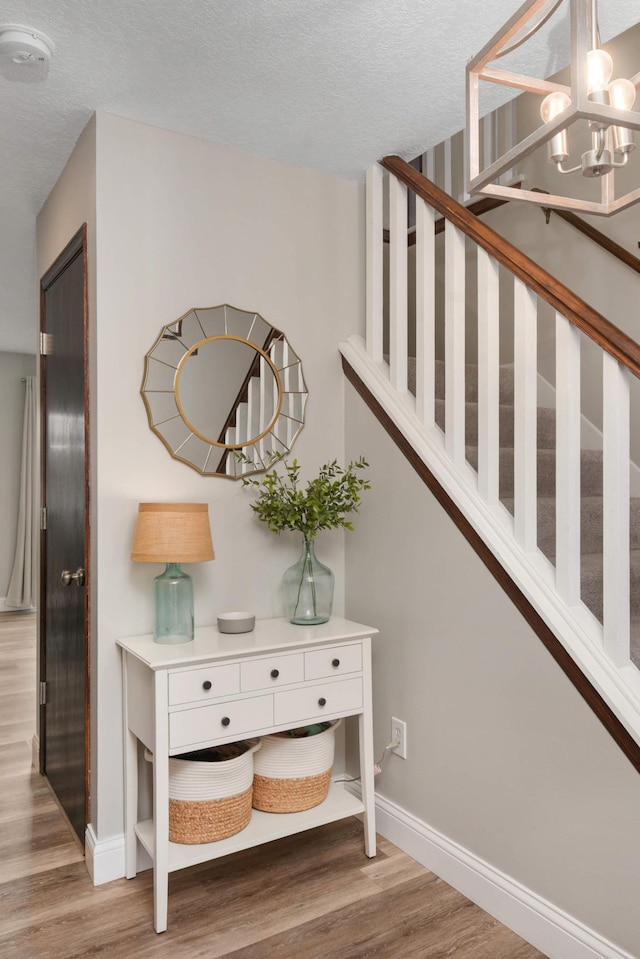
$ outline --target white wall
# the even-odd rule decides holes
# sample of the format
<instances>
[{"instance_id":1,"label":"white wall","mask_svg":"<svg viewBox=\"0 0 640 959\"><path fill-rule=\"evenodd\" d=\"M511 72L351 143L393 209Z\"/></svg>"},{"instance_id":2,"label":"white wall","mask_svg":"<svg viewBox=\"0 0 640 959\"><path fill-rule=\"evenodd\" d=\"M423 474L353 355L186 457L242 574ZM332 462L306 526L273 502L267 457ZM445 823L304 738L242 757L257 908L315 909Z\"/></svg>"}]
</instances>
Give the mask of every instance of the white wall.
<instances>
[{"instance_id":1,"label":"white wall","mask_svg":"<svg viewBox=\"0 0 640 959\"><path fill-rule=\"evenodd\" d=\"M347 537L347 616L380 628L374 643L374 732L376 756L389 741L391 716L408 722L408 760L389 756L376 783L381 795L634 955L640 955L640 926L636 917L640 891L639 777L456 528L351 387L346 388L347 456L366 455L372 488L364 500L355 531Z\"/></svg>"},{"instance_id":2,"label":"white wall","mask_svg":"<svg viewBox=\"0 0 640 959\"><path fill-rule=\"evenodd\" d=\"M298 557L299 545L295 535L274 536L258 523L249 507L250 492L231 480L204 477L172 458L148 426L140 391L144 358L162 328L192 308L226 303L257 312L285 333L302 360L308 387L307 422L294 450L306 473L332 457L342 458L344 446L343 381L337 343L363 325L363 193L360 185L257 157L109 115L97 115L97 315L93 334L97 352L95 422L97 449L93 469L97 522L94 537L97 549L96 580L92 586L98 636L91 671L99 680L91 720L98 737L92 772L92 822L100 840L122 832L121 673L116 638L152 630L151 581L161 568L131 563L129 557L138 501L206 501L209 505L216 561L188 568L194 577L196 626L214 622L218 611L251 608L260 618L280 613L279 585L282 571ZM318 536L318 554L337 574L336 612L343 611L343 534Z\"/></svg>"},{"instance_id":3,"label":"white wall","mask_svg":"<svg viewBox=\"0 0 640 959\"><path fill-rule=\"evenodd\" d=\"M2 453L0 460L0 488L2 495L0 502L0 610L7 592L12 570L15 549L18 514L23 425L25 398L25 384L20 380L24 377L36 374L36 355L18 353L0 352L0 449Z\"/></svg>"}]
</instances>

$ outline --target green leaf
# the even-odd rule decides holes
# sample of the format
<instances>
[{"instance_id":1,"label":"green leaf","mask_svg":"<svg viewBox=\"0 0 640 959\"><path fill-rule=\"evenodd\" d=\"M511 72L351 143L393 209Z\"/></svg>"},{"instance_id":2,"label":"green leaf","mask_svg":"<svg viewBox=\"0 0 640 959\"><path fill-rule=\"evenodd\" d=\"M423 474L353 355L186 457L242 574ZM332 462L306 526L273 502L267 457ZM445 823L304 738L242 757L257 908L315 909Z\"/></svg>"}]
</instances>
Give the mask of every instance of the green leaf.
<instances>
[{"instance_id":1,"label":"green leaf","mask_svg":"<svg viewBox=\"0 0 640 959\"><path fill-rule=\"evenodd\" d=\"M351 513L357 512L362 493L371 488L367 479L356 472L369 468L363 456L343 468L334 460L322 466L316 477L308 482L305 489L299 488L300 466L296 458L289 464L284 464L284 476L275 469L266 473L262 480L249 479L243 480L243 485L255 487L259 491L256 500L251 507L260 521L265 523L271 531L295 530L312 539L319 530L336 528L353 529L353 523L345 518Z\"/></svg>"}]
</instances>

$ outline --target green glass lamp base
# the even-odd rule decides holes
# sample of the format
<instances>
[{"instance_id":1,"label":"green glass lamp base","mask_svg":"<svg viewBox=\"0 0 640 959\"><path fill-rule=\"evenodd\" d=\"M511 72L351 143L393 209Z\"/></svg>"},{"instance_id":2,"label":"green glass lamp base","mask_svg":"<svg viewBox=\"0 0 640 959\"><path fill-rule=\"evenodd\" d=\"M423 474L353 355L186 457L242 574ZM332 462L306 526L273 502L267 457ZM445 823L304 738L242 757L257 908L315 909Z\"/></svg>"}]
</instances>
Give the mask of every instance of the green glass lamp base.
<instances>
[{"instance_id":1,"label":"green glass lamp base","mask_svg":"<svg viewBox=\"0 0 640 959\"><path fill-rule=\"evenodd\" d=\"M179 644L191 642L194 638L194 601L193 582L191 576L183 571L178 563L167 563L164 572L155 578L153 586L155 619L154 624L154 642L162 644Z\"/></svg>"}]
</instances>

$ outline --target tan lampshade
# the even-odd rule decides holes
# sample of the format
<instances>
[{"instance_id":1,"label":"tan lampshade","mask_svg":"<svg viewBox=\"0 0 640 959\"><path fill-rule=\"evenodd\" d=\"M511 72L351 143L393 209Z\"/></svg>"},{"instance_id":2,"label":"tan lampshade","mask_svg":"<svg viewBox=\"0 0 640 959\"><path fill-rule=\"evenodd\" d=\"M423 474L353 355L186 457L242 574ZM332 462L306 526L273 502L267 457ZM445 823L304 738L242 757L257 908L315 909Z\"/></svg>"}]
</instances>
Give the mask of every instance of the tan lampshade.
<instances>
[{"instance_id":1,"label":"tan lampshade","mask_svg":"<svg viewBox=\"0 0 640 959\"><path fill-rule=\"evenodd\" d=\"M132 561L142 562L189 563L213 560L215 556L212 544L208 513L208 503L140 503L131 556Z\"/></svg>"}]
</instances>

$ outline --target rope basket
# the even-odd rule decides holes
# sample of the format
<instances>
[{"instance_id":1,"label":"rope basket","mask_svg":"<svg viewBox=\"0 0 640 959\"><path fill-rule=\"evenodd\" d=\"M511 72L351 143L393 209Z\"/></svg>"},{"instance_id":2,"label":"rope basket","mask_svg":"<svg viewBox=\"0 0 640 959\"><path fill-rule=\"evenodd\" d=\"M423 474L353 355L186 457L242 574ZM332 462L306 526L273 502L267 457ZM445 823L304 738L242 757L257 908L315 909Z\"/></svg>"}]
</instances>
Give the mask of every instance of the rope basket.
<instances>
[{"instance_id":1,"label":"rope basket","mask_svg":"<svg viewBox=\"0 0 640 959\"><path fill-rule=\"evenodd\" d=\"M261 746L260 741L228 744L224 746L194 752L169 759L169 841L184 844L196 844L214 842L236 834L248 825L251 817L252 799L253 762L254 754Z\"/></svg>"},{"instance_id":2,"label":"rope basket","mask_svg":"<svg viewBox=\"0 0 640 959\"><path fill-rule=\"evenodd\" d=\"M342 720L338 720L321 733L301 738L293 738L285 735L273 734L262 738L262 748L254 761L253 792L253 808L261 811L275 813L288 813L301 811L319 805L327 796L331 779L335 747L335 731Z\"/></svg>"}]
</instances>

